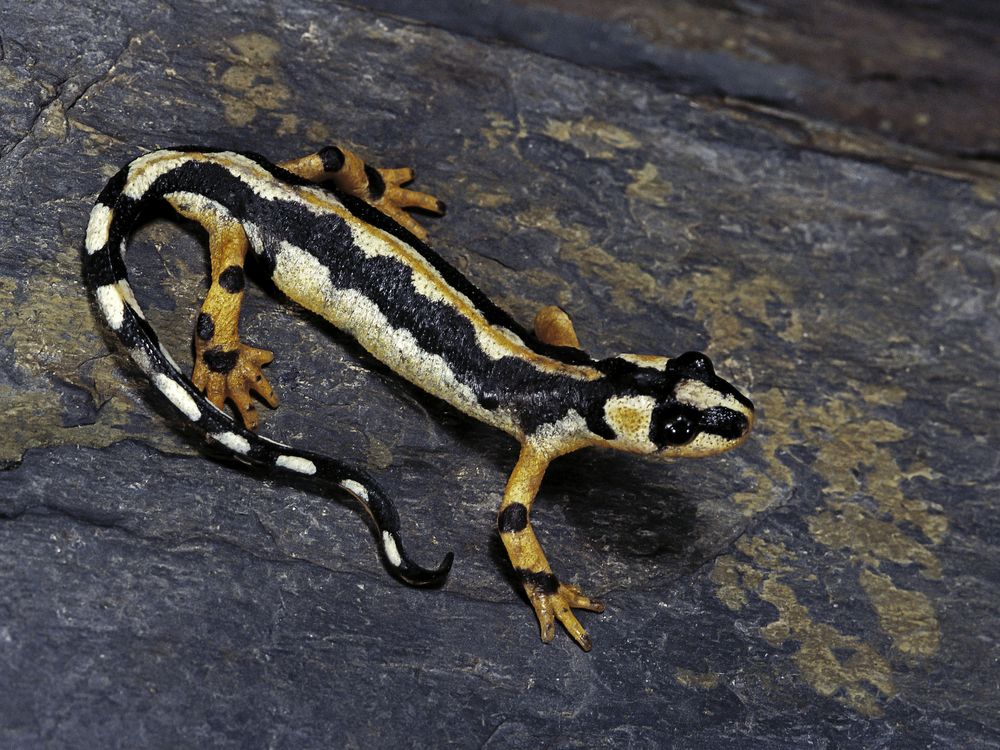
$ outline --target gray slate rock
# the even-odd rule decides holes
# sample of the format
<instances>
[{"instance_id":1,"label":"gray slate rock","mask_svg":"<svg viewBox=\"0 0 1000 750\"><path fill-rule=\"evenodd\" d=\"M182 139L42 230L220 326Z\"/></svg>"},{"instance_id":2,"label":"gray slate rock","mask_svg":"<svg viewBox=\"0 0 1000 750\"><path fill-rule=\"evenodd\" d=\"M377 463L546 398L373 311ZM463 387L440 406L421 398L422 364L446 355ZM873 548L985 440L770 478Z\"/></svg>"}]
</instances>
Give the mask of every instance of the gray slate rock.
<instances>
[{"instance_id":1,"label":"gray slate rock","mask_svg":"<svg viewBox=\"0 0 1000 750\"><path fill-rule=\"evenodd\" d=\"M12 747L747 747L996 747L1000 729L995 709L998 554L997 490L998 190L987 178L973 182L803 151L726 110L701 107L649 84L335 5L146 3L128 7L31 5L4 14L0 143L0 343L0 745ZM586 655L562 635L542 645L530 610L515 588L493 527L496 507L517 446L399 381L344 337L263 289L249 294L243 336L277 353L269 372L284 405L264 415L263 433L366 465L397 498L412 554L429 565L454 550L453 576L441 591L411 591L384 574L362 519L343 499L287 487L199 456L199 444L102 331L80 280L79 254L91 202L115 168L146 150L185 142L255 150L281 160L330 143L346 142L379 166L414 165L421 187L449 203L449 216L425 222L439 251L524 322L543 304L562 304L593 353L707 351L725 375L750 389L762 416L754 441L730 456L669 465L592 452L562 459L546 479L534 519L556 571L608 604L605 615L583 615L596 647ZM129 258L139 299L172 351L186 354L206 271L204 239L187 227L157 219L133 238Z\"/></svg>"}]
</instances>

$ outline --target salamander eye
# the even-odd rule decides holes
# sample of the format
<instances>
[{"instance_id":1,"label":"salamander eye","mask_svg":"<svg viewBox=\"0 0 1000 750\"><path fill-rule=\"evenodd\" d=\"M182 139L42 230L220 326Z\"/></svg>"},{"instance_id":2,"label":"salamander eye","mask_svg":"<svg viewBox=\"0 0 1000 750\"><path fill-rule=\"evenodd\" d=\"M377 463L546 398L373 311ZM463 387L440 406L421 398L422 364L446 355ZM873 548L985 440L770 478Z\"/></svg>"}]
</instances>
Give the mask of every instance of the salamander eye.
<instances>
[{"instance_id":1,"label":"salamander eye","mask_svg":"<svg viewBox=\"0 0 1000 750\"><path fill-rule=\"evenodd\" d=\"M695 420L690 417L685 410L676 406L662 407L654 412L650 434L650 438L657 446L674 445L681 445L691 440L697 432Z\"/></svg>"},{"instance_id":2,"label":"salamander eye","mask_svg":"<svg viewBox=\"0 0 1000 750\"><path fill-rule=\"evenodd\" d=\"M702 353L694 351L690 351L670 360L667 365L669 369L708 374L714 374L714 369L711 360Z\"/></svg>"}]
</instances>

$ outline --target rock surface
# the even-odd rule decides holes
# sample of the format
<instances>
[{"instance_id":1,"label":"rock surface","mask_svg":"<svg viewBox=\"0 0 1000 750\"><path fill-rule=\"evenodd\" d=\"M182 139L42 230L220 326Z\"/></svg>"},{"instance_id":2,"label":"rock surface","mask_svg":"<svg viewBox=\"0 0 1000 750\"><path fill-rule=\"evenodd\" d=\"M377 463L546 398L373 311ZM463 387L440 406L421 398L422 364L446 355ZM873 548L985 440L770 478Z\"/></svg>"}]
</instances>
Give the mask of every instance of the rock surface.
<instances>
[{"instance_id":1,"label":"rock surface","mask_svg":"<svg viewBox=\"0 0 1000 750\"><path fill-rule=\"evenodd\" d=\"M855 158L810 150L741 110L673 94L650 82L345 6L303 3L138 3L27 4L5 15L0 48L0 591L0 747L764 747L998 747L1000 524L997 520L1000 192L989 170L900 161L893 146ZM429 564L454 549L456 566L444 589L420 592L398 585L382 570L361 517L339 499L276 484L198 455L198 443L102 331L81 283L79 255L91 202L116 167L145 150L184 142L253 149L281 160L330 143L345 142L380 166L413 165L423 188L449 203L449 216L425 221L440 252L522 320L553 301L571 312L585 346L597 354L706 350L722 373L752 393L761 415L756 437L736 454L669 465L592 452L562 459L547 476L534 519L556 570L608 604L605 615L584 615L595 649L586 655L560 632L552 645L540 644L532 614L514 587L492 524L516 446L394 378L344 337L264 290L248 295L244 337L277 353L269 372L284 405L264 415L263 433L366 465L396 496L412 554ZM129 256L138 297L172 351L185 354L207 269L203 239L186 226L155 220L134 237Z\"/></svg>"},{"instance_id":2,"label":"rock surface","mask_svg":"<svg viewBox=\"0 0 1000 750\"><path fill-rule=\"evenodd\" d=\"M849 0L803 3L792 0L673 0L668 3L642 0L455 0L356 0L357 5L397 14L486 40L498 40L586 65L616 71L651 82L659 88L710 100L724 99L731 106L752 112L763 124L776 119L788 129L816 139L809 145L826 150L861 149L883 163L892 153L906 154L900 143L934 150L920 154L920 161L961 163L963 170L982 170L997 177L1000 149L1000 57L1000 15L991 0L959 0L900 3L895 0ZM817 137L817 119L842 124L830 138ZM897 143L886 142L878 136L892 137Z\"/></svg>"}]
</instances>

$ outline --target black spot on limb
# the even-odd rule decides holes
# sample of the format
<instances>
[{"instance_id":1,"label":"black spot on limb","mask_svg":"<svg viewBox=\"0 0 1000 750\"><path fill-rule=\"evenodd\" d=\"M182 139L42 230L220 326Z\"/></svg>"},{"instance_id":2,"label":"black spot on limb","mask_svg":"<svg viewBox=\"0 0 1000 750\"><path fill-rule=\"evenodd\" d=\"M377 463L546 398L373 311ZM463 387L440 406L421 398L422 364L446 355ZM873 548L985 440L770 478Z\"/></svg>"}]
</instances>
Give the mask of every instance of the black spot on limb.
<instances>
[{"instance_id":1,"label":"black spot on limb","mask_svg":"<svg viewBox=\"0 0 1000 750\"><path fill-rule=\"evenodd\" d=\"M378 170L366 164L364 167L364 172L368 181L368 190L369 198L373 201L377 201L383 196L386 186L384 180Z\"/></svg>"},{"instance_id":2,"label":"black spot on limb","mask_svg":"<svg viewBox=\"0 0 1000 750\"><path fill-rule=\"evenodd\" d=\"M515 502L502 510L499 515L498 520L498 528L501 533L519 532L525 529L528 524L528 510L523 504Z\"/></svg>"},{"instance_id":3,"label":"black spot on limb","mask_svg":"<svg viewBox=\"0 0 1000 750\"><path fill-rule=\"evenodd\" d=\"M203 359L206 365L211 371L219 373L226 374L233 370L236 365L239 353L238 350L228 351L224 351L218 347L214 347L205 351L203 355Z\"/></svg>"},{"instance_id":4,"label":"black spot on limb","mask_svg":"<svg viewBox=\"0 0 1000 750\"><path fill-rule=\"evenodd\" d=\"M515 568L515 571L524 583L542 594L546 594L550 595L558 592L560 584L556 576L549 572L540 571L540 572L531 571L523 568Z\"/></svg>"},{"instance_id":5,"label":"black spot on limb","mask_svg":"<svg viewBox=\"0 0 1000 750\"><path fill-rule=\"evenodd\" d=\"M215 329L213 317L208 313L202 311L197 318L196 327L197 336L204 341L209 341L214 335Z\"/></svg>"},{"instance_id":6,"label":"black spot on limb","mask_svg":"<svg viewBox=\"0 0 1000 750\"><path fill-rule=\"evenodd\" d=\"M335 146L326 146L316 153L320 158L322 162L324 170L329 173L334 173L338 171L343 167L345 159L342 150Z\"/></svg>"},{"instance_id":7,"label":"black spot on limb","mask_svg":"<svg viewBox=\"0 0 1000 750\"><path fill-rule=\"evenodd\" d=\"M243 291L245 284L245 276L242 267L236 265L232 265L223 270L219 277L219 283L225 291L234 294Z\"/></svg>"}]
</instances>

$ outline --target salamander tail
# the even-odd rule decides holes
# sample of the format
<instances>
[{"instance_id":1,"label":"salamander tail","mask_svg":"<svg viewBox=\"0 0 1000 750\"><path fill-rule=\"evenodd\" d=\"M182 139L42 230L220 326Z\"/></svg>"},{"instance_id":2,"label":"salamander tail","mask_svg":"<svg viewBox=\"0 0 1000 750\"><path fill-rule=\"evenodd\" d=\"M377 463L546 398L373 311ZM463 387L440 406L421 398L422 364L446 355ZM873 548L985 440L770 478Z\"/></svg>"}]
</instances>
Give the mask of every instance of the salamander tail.
<instances>
[{"instance_id":1,"label":"salamander tail","mask_svg":"<svg viewBox=\"0 0 1000 750\"><path fill-rule=\"evenodd\" d=\"M125 242L144 205L159 199L156 180L146 185L129 181L130 164L115 175L101 193L91 213L85 241L84 279L108 325L155 387L200 432L232 458L274 474L316 478L318 482L338 487L356 497L373 520L382 556L393 575L410 585L431 586L443 583L453 560L450 552L436 571L420 567L406 556L399 533L399 516L393 504L373 479L364 472L330 458L299 450L256 434L213 405L194 385L161 344L155 332L147 321L129 285L124 260Z\"/></svg>"}]
</instances>

